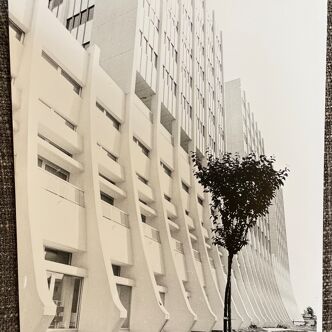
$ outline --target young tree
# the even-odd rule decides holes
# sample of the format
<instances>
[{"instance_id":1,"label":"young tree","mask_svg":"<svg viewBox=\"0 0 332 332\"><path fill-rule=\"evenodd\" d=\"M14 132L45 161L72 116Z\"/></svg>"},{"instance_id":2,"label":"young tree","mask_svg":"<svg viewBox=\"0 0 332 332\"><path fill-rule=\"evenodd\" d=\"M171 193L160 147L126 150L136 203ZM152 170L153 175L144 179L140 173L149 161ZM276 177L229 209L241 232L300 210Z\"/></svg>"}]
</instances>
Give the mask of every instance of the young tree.
<instances>
[{"instance_id":1,"label":"young tree","mask_svg":"<svg viewBox=\"0 0 332 332\"><path fill-rule=\"evenodd\" d=\"M237 154L226 153L219 159L208 153L206 163L203 163L197 154L193 153L192 158L194 165L194 174L200 184L204 187L204 191L210 193L211 197L211 215L213 226L213 236L212 241L214 245L224 247L228 252L227 282L226 283L224 303L224 332L231 332L231 270L233 257L248 243L247 235L249 230L254 226L259 218L266 215L277 190L282 186L288 174L287 168L278 171L274 170L273 165L276 159L262 155L258 157L252 153L245 157L241 157Z\"/></svg>"}]
</instances>

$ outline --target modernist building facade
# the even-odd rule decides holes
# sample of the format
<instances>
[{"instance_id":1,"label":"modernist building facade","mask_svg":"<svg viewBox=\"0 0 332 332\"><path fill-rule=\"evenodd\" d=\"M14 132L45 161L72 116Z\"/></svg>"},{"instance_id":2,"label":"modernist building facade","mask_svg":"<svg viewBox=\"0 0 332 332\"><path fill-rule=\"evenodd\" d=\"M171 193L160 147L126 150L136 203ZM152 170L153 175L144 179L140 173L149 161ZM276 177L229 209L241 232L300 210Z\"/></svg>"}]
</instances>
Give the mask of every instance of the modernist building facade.
<instances>
[{"instance_id":1,"label":"modernist building facade","mask_svg":"<svg viewBox=\"0 0 332 332\"><path fill-rule=\"evenodd\" d=\"M208 147L217 156L226 151L222 48L221 36L216 27L214 16L207 11L205 1L115 0L10 0L10 33L17 204L21 327L24 332L49 330L98 332L113 331L149 332L166 331L173 332L222 330L224 281L226 253L212 246L210 238L209 200L193 176L190 152L195 151L203 155ZM282 296L275 282L267 282L274 276L272 267L261 259L258 266L249 253L240 257L234 272L234 327L247 326L253 323L264 326L290 322L292 317L282 304ZM247 282L256 286L247 289Z\"/></svg>"}]
</instances>

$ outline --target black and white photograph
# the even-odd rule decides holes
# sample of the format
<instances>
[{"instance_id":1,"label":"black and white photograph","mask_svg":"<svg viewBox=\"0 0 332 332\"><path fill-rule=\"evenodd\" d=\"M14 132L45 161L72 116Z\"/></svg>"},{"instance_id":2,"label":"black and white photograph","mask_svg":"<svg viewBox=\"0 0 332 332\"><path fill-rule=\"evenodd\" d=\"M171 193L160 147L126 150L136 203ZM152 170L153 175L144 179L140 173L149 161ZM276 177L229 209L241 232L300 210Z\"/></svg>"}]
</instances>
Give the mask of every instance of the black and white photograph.
<instances>
[{"instance_id":1,"label":"black and white photograph","mask_svg":"<svg viewBox=\"0 0 332 332\"><path fill-rule=\"evenodd\" d=\"M0 0L0 332L332 332L332 1L319 0Z\"/></svg>"}]
</instances>

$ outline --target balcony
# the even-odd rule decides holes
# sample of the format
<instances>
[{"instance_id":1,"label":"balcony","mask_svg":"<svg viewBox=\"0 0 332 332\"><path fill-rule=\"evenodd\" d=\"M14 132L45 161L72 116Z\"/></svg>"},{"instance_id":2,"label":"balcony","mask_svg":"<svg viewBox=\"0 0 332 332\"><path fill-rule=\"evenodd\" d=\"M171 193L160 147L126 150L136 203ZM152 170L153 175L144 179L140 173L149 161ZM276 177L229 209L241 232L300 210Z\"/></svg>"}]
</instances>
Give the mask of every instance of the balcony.
<instances>
[{"instance_id":1,"label":"balcony","mask_svg":"<svg viewBox=\"0 0 332 332\"><path fill-rule=\"evenodd\" d=\"M176 218L177 216L176 208L175 208L174 204L173 204L167 200L165 198L163 201L166 209L167 215L168 217L172 218Z\"/></svg>"},{"instance_id":2,"label":"balcony","mask_svg":"<svg viewBox=\"0 0 332 332\"><path fill-rule=\"evenodd\" d=\"M129 221L128 216L126 213L112 205L109 204L103 201L101 201L102 207L102 211L103 217L104 217L117 223L121 225L129 228Z\"/></svg>"},{"instance_id":3,"label":"balcony","mask_svg":"<svg viewBox=\"0 0 332 332\"><path fill-rule=\"evenodd\" d=\"M164 270L163 257L162 248L160 242L160 240L159 231L153 227L149 225L144 223L143 226L144 229L145 243L147 255L152 268L152 271L157 274L164 274Z\"/></svg>"},{"instance_id":4,"label":"balcony","mask_svg":"<svg viewBox=\"0 0 332 332\"><path fill-rule=\"evenodd\" d=\"M190 216L186 215L185 214L185 219L187 226L188 224L189 229L195 229L194 223L192 218Z\"/></svg>"},{"instance_id":5,"label":"balcony","mask_svg":"<svg viewBox=\"0 0 332 332\"><path fill-rule=\"evenodd\" d=\"M133 264L133 257L131 241L131 231L129 225L128 215L124 212L113 206L101 201L102 205L103 219L100 225L100 234L103 246L103 251L105 259L108 261L116 262L120 264Z\"/></svg>"},{"instance_id":6,"label":"balcony","mask_svg":"<svg viewBox=\"0 0 332 332\"><path fill-rule=\"evenodd\" d=\"M106 151L100 147L97 146L97 150L98 162L100 172L111 179L115 182L122 181L124 180L124 174L122 166L116 161L114 160L109 156L108 155Z\"/></svg>"},{"instance_id":7,"label":"balcony","mask_svg":"<svg viewBox=\"0 0 332 332\"><path fill-rule=\"evenodd\" d=\"M145 237L149 238L155 241L160 243L160 240L159 231L155 228L145 223L143 223L144 233Z\"/></svg>"},{"instance_id":8,"label":"balcony","mask_svg":"<svg viewBox=\"0 0 332 332\"><path fill-rule=\"evenodd\" d=\"M34 217L38 223L43 240L47 242L54 243L76 250L86 250L86 232L85 219L84 194L82 190L42 169L37 169L39 190L37 192L38 207L34 211Z\"/></svg>"},{"instance_id":9,"label":"balcony","mask_svg":"<svg viewBox=\"0 0 332 332\"><path fill-rule=\"evenodd\" d=\"M139 198L143 200L143 201L150 202L154 201L154 197L153 192L150 186L142 182L141 180L137 179L137 186Z\"/></svg>"},{"instance_id":10,"label":"balcony","mask_svg":"<svg viewBox=\"0 0 332 332\"><path fill-rule=\"evenodd\" d=\"M202 226L202 233L205 239L208 239L209 237L209 236L208 232L206 228Z\"/></svg>"},{"instance_id":11,"label":"balcony","mask_svg":"<svg viewBox=\"0 0 332 332\"><path fill-rule=\"evenodd\" d=\"M142 203L144 202L139 202L140 212L148 217L153 217L157 215L156 211L146 204Z\"/></svg>"},{"instance_id":12,"label":"balcony","mask_svg":"<svg viewBox=\"0 0 332 332\"><path fill-rule=\"evenodd\" d=\"M114 184L104 178L105 177L99 176L99 178L100 190L113 197L116 199L121 199L126 197L126 192Z\"/></svg>"},{"instance_id":13,"label":"balcony","mask_svg":"<svg viewBox=\"0 0 332 332\"><path fill-rule=\"evenodd\" d=\"M198 251L194 249L193 250L194 257L196 261L201 262L201 257L199 251Z\"/></svg>"},{"instance_id":14,"label":"balcony","mask_svg":"<svg viewBox=\"0 0 332 332\"><path fill-rule=\"evenodd\" d=\"M177 271L181 280L184 281L188 281L187 272L185 261L183 244L179 241L175 239L173 239L174 257Z\"/></svg>"},{"instance_id":15,"label":"balcony","mask_svg":"<svg viewBox=\"0 0 332 332\"><path fill-rule=\"evenodd\" d=\"M59 178L51 174L44 170L39 170L39 176L40 186L44 189L54 194L80 206L84 208L84 192L70 183Z\"/></svg>"},{"instance_id":16,"label":"balcony","mask_svg":"<svg viewBox=\"0 0 332 332\"><path fill-rule=\"evenodd\" d=\"M55 110L51 106L47 105L43 100L38 103L39 114L38 115L38 130L40 134L47 137L52 141L56 143L72 154L74 154L82 151L82 139L75 130L75 126L66 120Z\"/></svg>"},{"instance_id":17,"label":"balcony","mask_svg":"<svg viewBox=\"0 0 332 332\"><path fill-rule=\"evenodd\" d=\"M38 155L61 167L65 169L71 173L77 173L83 170L83 165L79 162L59 149L40 137L37 137L37 147Z\"/></svg>"}]
</instances>

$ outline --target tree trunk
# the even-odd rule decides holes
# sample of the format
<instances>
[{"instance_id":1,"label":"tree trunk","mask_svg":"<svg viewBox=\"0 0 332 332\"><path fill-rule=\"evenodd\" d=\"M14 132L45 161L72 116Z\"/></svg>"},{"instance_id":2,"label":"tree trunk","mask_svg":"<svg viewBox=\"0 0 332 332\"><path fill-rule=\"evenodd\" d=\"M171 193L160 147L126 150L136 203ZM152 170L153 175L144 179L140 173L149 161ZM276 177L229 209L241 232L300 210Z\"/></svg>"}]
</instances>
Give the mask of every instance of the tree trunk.
<instances>
[{"instance_id":1,"label":"tree trunk","mask_svg":"<svg viewBox=\"0 0 332 332\"><path fill-rule=\"evenodd\" d=\"M13 137L12 116L11 93L11 82L10 61L9 48L8 1L4 0L0 2L0 199L0 249L1 253L0 258L0 301L1 305L0 314L0 331L15 332L19 331L18 283L17 264L16 223L15 196L14 173Z\"/></svg>"},{"instance_id":2,"label":"tree trunk","mask_svg":"<svg viewBox=\"0 0 332 332\"><path fill-rule=\"evenodd\" d=\"M233 256L233 254L229 252L228 259L227 278L225 290L224 307L224 332L232 332L231 311L231 277L232 269L231 271Z\"/></svg>"}]
</instances>

